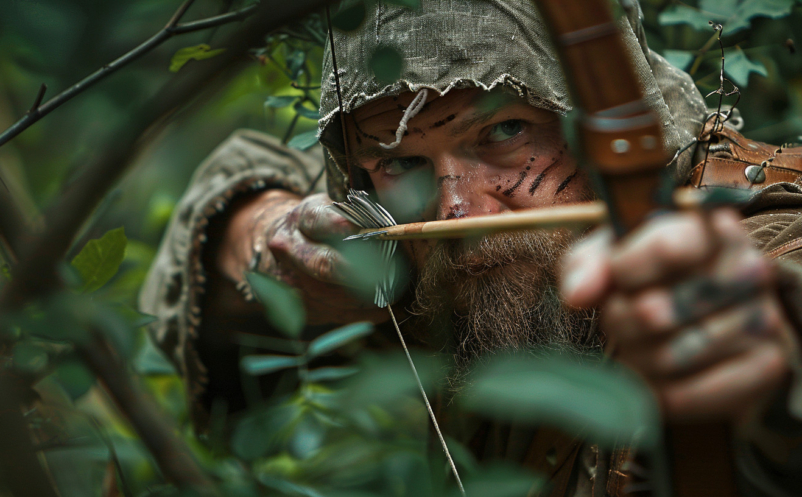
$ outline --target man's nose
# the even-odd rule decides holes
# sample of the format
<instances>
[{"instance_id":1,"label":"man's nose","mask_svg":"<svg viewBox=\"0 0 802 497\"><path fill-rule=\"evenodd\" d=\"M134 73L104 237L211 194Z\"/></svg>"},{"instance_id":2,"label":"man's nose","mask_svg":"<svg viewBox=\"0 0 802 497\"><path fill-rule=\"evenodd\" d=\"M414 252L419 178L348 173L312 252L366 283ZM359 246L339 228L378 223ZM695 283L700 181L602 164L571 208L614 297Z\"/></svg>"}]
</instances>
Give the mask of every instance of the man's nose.
<instances>
[{"instance_id":1,"label":"man's nose","mask_svg":"<svg viewBox=\"0 0 802 497\"><path fill-rule=\"evenodd\" d=\"M478 165L472 163L468 160L448 155L437 158L439 159L434 165L434 179L436 183L436 220L460 218L488 214L488 203L490 199L485 193L481 174Z\"/></svg>"}]
</instances>

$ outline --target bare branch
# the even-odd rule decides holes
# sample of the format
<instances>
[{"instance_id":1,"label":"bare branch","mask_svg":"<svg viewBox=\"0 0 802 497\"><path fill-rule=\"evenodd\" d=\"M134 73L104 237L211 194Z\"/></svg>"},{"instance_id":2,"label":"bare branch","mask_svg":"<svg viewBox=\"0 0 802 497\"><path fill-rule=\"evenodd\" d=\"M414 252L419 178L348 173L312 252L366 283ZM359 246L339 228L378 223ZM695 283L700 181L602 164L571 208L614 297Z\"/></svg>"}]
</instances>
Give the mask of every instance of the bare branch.
<instances>
[{"instance_id":1,"label":"bare branch","mask_svg":"<svg viewBox=\"0 0 802 497\"><path fill-rule=\"evenodd\" d=\"M51 485L49 476L40 463L32 443L28 422L24 418L22 409L24 380L13 376L11 369L5 367L0 376L0 441L0 475L8 491L14 496L21 497L31 495L46 497L58 497L57 493Z\"/></svg>"},{"instance_id":2,"label":"bare branch","mask_svg":"<svg viewBox=\"0 0 802 497\"><path fill-rule=\"evenodd\" d=\"M45 93L47 89L47 85L43 83L40 87L39 91L35 100L32 106L28 112L33 112L37 111L44 97Z\"/></svg>"},{"instance_id":3,"label":"bare branch","mask_svg":"<svg viewBox=\"0 0 802 497\"><path fill-rule=\"evenodd\" d=\"M252 14L258 6L258 4L253 4L249 6L234 12L224 14L201 20L186 23L182 23L170 28L169 31L175 35L198 31L219 26L246 18Z\"/></svg>"},{"instance_id":4,"label":"bare branch","mask_svg":"<svg viewBox=\"0 0 802 497\"><path fill-rule=\"evenodd\" d=\"M187 0L179 8L165 27L149 39L112 62L104 66L77 83L57 95L42 105L38 105L42 100L38 98L32 109L0 135L0 147L14 138L42 118L68 101L118 70L150 52L172 37L178 35L201 30L244 19L253 13L258 5L248 7L233 13L181 25L177 24L180 19L194 0ZM44 92L40 87L40 94L43 98Z\"/></svg>"},{"instance_id":5,"label":"bare branch","mask_svg":"<svg viewBox=\"0 0 802 497\"><path fill-rule=\"evenodd\" d=\"M94 338L81 346L78 350L83 361L99 379L121 411L130 422L155 459L166 478L180 487L189 487L211 494L213 486L193 457L189 448L181 438L175 435L174 428L163 416L154 400L146 394L139 383L131 376L113 348L99 334L95 334Z\"/></svg>"}]
</instances>

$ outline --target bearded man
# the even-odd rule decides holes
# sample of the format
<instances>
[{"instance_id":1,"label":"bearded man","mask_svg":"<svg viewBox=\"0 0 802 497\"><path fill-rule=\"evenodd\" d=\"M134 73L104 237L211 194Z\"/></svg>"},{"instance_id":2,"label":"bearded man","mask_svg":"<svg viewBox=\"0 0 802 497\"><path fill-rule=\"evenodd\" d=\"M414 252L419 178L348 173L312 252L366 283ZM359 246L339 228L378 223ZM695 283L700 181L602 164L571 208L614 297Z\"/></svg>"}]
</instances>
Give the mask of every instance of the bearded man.
<instances>
[{"instance_id":1,"label":"bearded man","mask_svg":"<svg viewBox=\"0 0 802 497\"><path fill-rule=\"evenodd\" d=\"M568 153L559 118L571 109L563 75L541 19L530 2L424 0L418 11L378 3L357 31L333 34L343 98L339 102L329 46L324 61L320 129L326 152L327 194L313 180L324 165L321 156L286 149L272 138L250 131L237 132L202 165L175 214L141 298L142 310L160 317L152 333L186 378L196 424L202 429L212 402L223 397L232 412L246 407L238 370L237 333L267 333L259 306L249 300L245 274L254 269L292 285L303 297L308 319L305 339L338 324L367 320L383 324L388 315L352 293L354 266L333 246L358 228L328 207L333 200L343 200L349 183L371 191L399 222L452 219L592 200L589 179ZM749 144L732 130L701 133L708 110L691 80L647 48L636 2L623 2L628 15L619 25L640 78L645 102L659 117L668 151L683 150L669 166L681 182L696 174L696 184L761 189L742 214L730 209L659 216L616 245L608 229L598 230L576 244L570 231L512 233L451 242L412 241L401 244L414 274L410 291L398 303L417 317L408 328L424 344L442 345L426 333L429 324L448 325L446 341L460 366L497 349L557 346L583 351L605 348L649 382L668 420L724 420L751 426L762 435L743 441L738 457L743 490L759 495L790 495L799 489L798 449L792 440L802 426L786 409L790 369L798 354L796 337L802 329L801 223L797 215L802 192L792 173L745 181L691 167L708 151L684 146L700 135L721 167L750 163L740 150L762 150L763 144ZM522 452L487 435L468 434L476 455L513 457L551 476L554 495L591 495L600 480L609 495L622 494L621 461L604 475L584 445L541 430ZM367 56L383 45L397 49L405 61L398 81L380 84L367 67ZM267 376L261 385L268 393L276 387ZM778 442L770 446L759 442L765 434ZM387 346L380 332L371 346Z\"/></svg>"}]
</instances>

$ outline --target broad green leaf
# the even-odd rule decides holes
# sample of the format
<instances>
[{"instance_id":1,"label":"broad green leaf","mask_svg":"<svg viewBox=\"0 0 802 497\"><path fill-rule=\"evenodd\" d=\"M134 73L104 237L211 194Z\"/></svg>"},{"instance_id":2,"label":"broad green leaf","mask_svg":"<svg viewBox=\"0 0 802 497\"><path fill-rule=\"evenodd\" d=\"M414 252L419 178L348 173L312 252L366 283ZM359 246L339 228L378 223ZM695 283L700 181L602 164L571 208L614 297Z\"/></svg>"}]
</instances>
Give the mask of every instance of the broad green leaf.
<instances>
[{"instance_id":1,"label":"broad green leaf","mask_svg":"<svg viewBox=\"0 0 802 497\"><path fill-rule=\"evenodd\" d=\"M94 377L90 371L82 364L76 360L70 360L62 364L56 369L55 374L58 381L64 389L70 396L74 400L82 396L91 388L94 383Z\"/></svg>"},{"instance_id":2,"label":"broad green leaf","mask_svg":"<svg viewBox=\"0 0 802 497\"><path fill-rule=\"evenodd\" d=\"M113 277L117 272L121 263L124 259L127 242L123 227L108 232L99 239L90 240L77 256L72 260L71 264L80 274L84 285L79 289L83 293L90 293L99 289Z\"/></svg>"},{"instance_id":3,"label":"broad green leaf","mask_svg":"<svg viewBox=\"0 0 802 497\"><path fill-rule=\"evenodd\" d=\"M342 327L326 333L313 340L310 344L307 353L310 357L314 357L322 355L332 351L350 342L371 334L374 330L373 324L369 322L356 322Z\"/></svg>"},{"instance_id":4,"label":"broad green leaf","mask_svg":"<svg viewBox=\"0 0 802 497\"><path fill-rule=\"evenodd\" d=\"M709 20L711 20L710 16L700 12L699 10L683 5L674 5L659 14L658 21L663 26L669 25L686 24L697 30L710 30Z\"/></svg>"},{"instance_id":5,"label":"broad green leaf","mask_svg":"<svg viewBox=\"0 0 802 497\"><path fill-rule=\"evenodd\" d=\"M343 31L352 31L357 29L361 25L365 18L366 10L364 2L359 1L351 5L344 5L332 18L332 25L336 28Z\"/></svg>"},{"instance_id":6,"label":"broad green leaf","mask_svg":"<svg viewBox=\"0 0 802 497\"><path fill-rule=\"evenodd\" d=\"M133 366L135 371L143 375L171 375L176 374L175 368L161 350L157 348L150 337L146 335L144 344L136 354L133 360Z\"/></svg>"},{"instance_id":7,"label":"broad green leaf","mask_svg":"<svg viewBox=\"0 0 802 497\"><path fill-rule=\"evenodd\" d=\"M663 56L670 64L679 69L685 71L694 59L694 53L689 51L677 50L664 50Z\"/></svg>"},{"instance_id":8,"label":"broad green leaf","mask_svg":"<svg viewBox=\"0 0 802 497\"><path fill-rule=\"evenodd\" d=\"M372 355L363 353L359 364L360 372L347 380L347 387L341 401L344 409L357 410L373 405L384 406L398 406L400 399L409 398L420 400L420 393L412 371L406 357L403 353ZM412 357L424 388L428 388L435 382L436 374L441 368L439 358L434 356L417 354L413 352Z\"/></svg>"},{"instance_id":9,"label":"broad green leaf","mask_svg":"<svg viewBox=\"0 0 802 497\"><path fill-rule=\"evenodd\" d=\"M24 372L35 373L41 371L48 364L48 356L45 350L41 347L31 343L21 342L15 345L13 351L13 358L14 366L19 370Z\"/></svg>"},{"instance_id":10,"label":"broad green leaf","mask_svg":"<svg viewBox=\"0 0 802 497\"><path fill-rule=\"evenodd\" d=\"M465 405L470 409L501 420L534 424L545 423L558 427L569 433L582 433L595 442L610 448L617 442L632 443L644 448L655 448L659 439L659 416L656 404L650 392L634 375L623 369L601 364L591 365L568 359L564 356L536 357L499 356L477 372L464 399Z\"/></svg>"},{"instance_id":11,"label":"broad green leaf","mask_svg":"<svg viewBox=\"0 0 802 497\"><path fill-rule=\"evenodd\" d=\"M403 58L397 50L388 46L383 46L374 51L370 59L369 66L379 84L388 85L396 82L400 77L403 67Z\"/></svg>"},{"instance_id":12,"label":"broad green leaf","mask_svg":"<svg viewBox=\"0 0 802 497\"><path fill-rule=\"evenodd\" d=\"M466 496L515 497L538 494L546 485L546 480L542 477L512 466L497 463L469 474L464 483ZM456 488L449 496L458 497L462 495Z\"/></svg>"},{"instance_id":13,"label":"broad green leaf","mask_svg":"<svg viewBox=\"0 0 802 497\"><path fill-rule=\"evenodd\" d=\"M317 131L313 130L303 133L299 134L292 138L287 144L289 147L301 150L306 150L310 148L318 142Z\"/></svg>"},{"instance_id":14,"label":"broad green leaf","mask_svg":"<svg viewBox=\"0 0 802 497\"><path fill-rule=\"evenodd\" d=\"M292 104L300 97L294 96L268 96L266 100L264 105L268 107L275 108L283 108Z\"/></svg>"},{"instance_id":15,"label":"broad green leaf","mask_svg":"<svg viewBox=\"0 0 802 497\"><path fill-rule=\"evenodd\" d=\"M290 78L294 80L298 78L303 68L303 65L306 59L306 51L300 50L295 50L288 56L286 61L287 65L287 68L290 73Z\"/></svg>"},{"instance_id":16,"label":"broad green leaf","mask_svg":"<svg viewBox=\"0 0 802 497\"><path fill-rule=\"evenodd\" d=\"M748 85L750 73L754 73L766 77L768 74L766 67L760 62L752 62L741 49L725 52L725 65L724 63L725 72L732 80L737 85L742 88Z\"/></svg>"},{"instance_id":17,"label":"broad green leaf","mask_svg":"<svg viewBox=\"0 0 802 497\"><path fill-rule=\"evenodd\" d=\"M311 383L329 381L337 381L354 375L359 372L359 368L347 367L322 367L309 371L306 376L306 380Z\"/></svg>"},{"instance_id":18,"label":"broad green leaf","mask_svg":"<svg viewBox=\"0 0 802 497\"><path fill-rule=\"evenodd\" d=\"M247 274L247 279L254 294L265 308L265 314L269 322L279 330L290 337L297 338L305 325L305 312L303 304L297 292L291 287L270 277L254 272Z\"/></svg>"},{"instance_id":19,"label":"broad green leaf","mask_svg":"<svg viewBox=\"0 0 802 497\"><path fill-rule=\"evenodd\" d=\"M232 452L238 457L247 461L262 457L269 453L280 450L279 445L291 436L293 427L303 418L306 411L299 403L288 403L277 407L250 413L236 424L231 435L230 441Z\"/></svg>"},{"instance_id":20,"label":"broad green leaf","mask_svg":"<svg viewBox=\"0 0 802 497\"><path fill-rule=\"evenodd\" d=\"M304 106L299 102L295 104L294 109L298 114L309 119L317 121L319 118L319 111L315 109L310 109Z\"/></svg>"},{"instance_id":21,"label":"broad green leaf","mask_svg":"<svg viewBox=\"0 0 802 497\"><path fill-rule=\"evenodd\" d=\"M195 46L187 47L180 49L173 55L169 69L172 72L178 72L185 64L191 60L202 60L211 58L225 51L225 49L218 49L212 50L210 46L206 44L201 44Z\"/></svg>"},{"instance_id":22,"label":"broad green leaf","mask_svg":"<svg viewBox=\"0 0 802 497\"><path fill-rule=\"evenodd\" d=\"M750 27L751 19L758 17L767 17L773 19L778 19L789 15L796 0L700 0L700 10L717 15L713 19L723 23L724 27L724 35L732 34Z\"/></svg>"},{"instance_id":23,"label":"broad green leaf","mask_svg":"<svg viewBox=\"0 0 802 497\"><path fill-rule=\"evenodd\" d=\"M321 493L311 487L305 486L283 479L262 473L256 476L257 478L262 485L280 492L284 495L296 497L325 497Z\"/></svg>"},{"instance_id":24,"label":"broad green leaf","mask_svg":"<svg viewBox=\"0 0 802 497\"><path fill-rule=\"evenodd\" d=\"M241 368L250 375L262 375L289 368L296 367L303 363L303 358L292 356L266 355L252 355L242 358L240 364Z\"/></svg>"}]
</instances>

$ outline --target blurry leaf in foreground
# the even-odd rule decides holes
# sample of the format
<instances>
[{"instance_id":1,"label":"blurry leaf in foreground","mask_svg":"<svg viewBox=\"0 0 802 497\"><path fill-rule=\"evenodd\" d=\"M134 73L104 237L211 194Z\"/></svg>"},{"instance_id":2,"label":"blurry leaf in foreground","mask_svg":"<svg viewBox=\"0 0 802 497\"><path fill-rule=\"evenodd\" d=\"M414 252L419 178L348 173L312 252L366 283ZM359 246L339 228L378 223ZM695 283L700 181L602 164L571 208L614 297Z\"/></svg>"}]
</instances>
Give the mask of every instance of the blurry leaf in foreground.
<instances>
[{"instance_id":1,"label":"blurry leaf in foreground","mask_svg":"<svg viewBox=\"0 0 802 497\"><path fill-rule=\"evenodd\" d=\"M329 381L337 381L354 375L359 372L359 368L345 367L322 367L309 371L305 380L311 383Z\"/></svg>"},{"instance_id":2,"label":"blurry leaf in foreground","mask_svg":"<svg viewBox=\"0 0 802 497\"><path fill-rule=\"evenodd\" d=\"M303 304L296 291L291 287L268 276L252 272L247 274L247 279L255 296L264 307L266 316L269 322L284 334L293 338L297 338L305 325L305 312Z\"/></svg>"},{"instance_id":3,"label":"blurry leaf in foreground","mask_svg":"<svg viewBox=\"0 0 802 497\"><path fill-rule=\"evenodd\" d=\"M267 487L280 492L284 495L290 496L307 497L323 497L325 496L316 490L310 487L301 485L282 479L265 474L259 474L257 477L260 483Z\"/></svg>"},{"instance_id":4,"label":"blurry leaf in foreground","mask_svg":"<svg viewBox=\"0 0 802 497\"><path fill-rule=\"evenodd\" d=\"M310 109L306 107L300 102L299 102L294 105L294 109L297 113L303 117L317 121L319 118L319 111L314 109Z\"/></svg>"},{"instance_id":5,"label":"blurry leaf in foreground","mask_svg":"<svg viewBox=\"0 0 802 497\"><path fill-rule=\"evenodd\" d=\"M48 356L45 350L34 344L23 342L15 344L13 351L13 356L14 366L18 369L25 372L34 373L41 371L48 364Z\"/></svg>"},{"instance_id":6,"label":"blurry leaf in foreground","mask_svg":"<svg viewBox=\"0 0 802 497\"><path fill-rule=\"evenodd\" d=\"M133 366L135 371L140 374L147 375L171 375L176 374L175 368L162 351L157 348L150 337L146 335L144 344L137 353L133 361Z\"/></svg>"},{"instance_id":7,"label":"blurry leaf in foreground","mask_svg":"<svg viewBox=\"0 0 802 497\"><path fill-rule=\"evenodd\" d=\"M395 49L388 46L383 46L374 51L370 59L369 66L379 84L389 85L395 82L400 78L403 67L403 56Z\"/></svg>"},{"instance_id":8,"label":"blurry leaf in foreground","mask_svg":"<svg viewBox=\"0 0 802 497\"><path fill-rule=\"evenodd\" d=\"M673 66L681 70L686 70L694 58L693 52L681 50L665 50L663 53L663 57Z\"/></svg>"},{"instance_id":9,"label":"blurry leaf in foreground","mask_svg":"<svg viewBox=\"0 0 802 497\"><path fill-rule=\"evenodd\" d=\"M464 484L466 496L517 497L531 495L539 495L539 491L545 486L546 479L510 465L497 464L486 468L482 468L466 477ZM456 489L450 495L457 497L462 494Z\"/></svg>"},{"instance_id":10,"label":"blurry leaf in foreground","mask_svg":"<svg viewBox=\"0 0 802 497\"><path fill-rule=\"evenodd\" d=\"M292 104L299 98L295 96L268 96L264 104L266 107L277 108L283 108L288 106Z\"/></svg>"},{"instance_id":11,"label":"blurry leaf in foreground","mask_svg":"<svg viewBox=\"0 0 802 497\"><path fill-rule=\"evenodd\" d=\"M310 357L314 357L328 353L352 341L366 336L372 333L374 330L373 324L369 322L357 322L342 327L326 333L313 340L310 344L307 353Z\"/></svg>"},{"instance_id":12,"label":"blurry leaf in foreground","mask_svg":"<svg viewBox=\"0 0 802 497\"><path fill-rule=\"evenodd\" d=\"M305 411L299 403L288 403L277 407L248 413L244 418L237 422L231 434L230 441L232 452L239 458L249 461L264 456L270 452L279 450L280 441L288 439L291 435L291 430L302 418Z\"/></svg>"},{"instance_id":13,"label":"blurry leaf in foreground","mask_svg":"<svg viewBox=\"0 0 802 497\"><path fill-rule=\"evenodd\" d=\"M345 409L359 409L371 405L398 405L396 401L402 398L411 398L420 399L420 393L406 357L401 352L392 354L373 355L363 352L360 363L360 372L347 381L346 390L343 397ZM431 387L437 380L437 372L441 370L441 364L438 357L434 356L417 354L413 352L412 356L422 382L425 388Z\"/></svg>"},{"instance_id":14,"label":"blurry leaf in foreground","mask_svg":"<svg viewBox=\"0 0 802 497\"><path fill-rule=\"evenodd\" d=\"M290 147L300 150L306 150L317 144L318 140L317 134L317 130L313 130L296 135L286 144Z\"/></svg>"},{"instance_id":15,"label":"blurry leaf in foreground","mask_svg":"<svg viewBox=\"0 0 802 497\"><path fill-rule=\"evenodd\" d=\"M336 28L343 31L352 31L358 28L364 20L366 13L365 2L359 1L349 5L344 5L347 3L343 1L343 5L337 13L332 18L332 25Z\"/></svg>"},{"instance_id":16,"label":"blurry leaf in foreground","mask_svg":"<svg viewBox=\"0 0 802 497\"><path fill-rule=\"evenodd\" d=\"M564 356L536 357L503 355L495 358L487 366L477 370L463 401L468 408L500 420L533 424L546 423L574 434L581 432L589 439L605 447L610 447L617 442L633 443L642 448L655 448L659 439L659 415L655 400L646 386L624 368L603 364L583 364Z\"/></svg>"},{"instance_id":17,"label":"blurry leaf in foreground","mask_svg":"<svg viewBox=\"0 0 802 497\"><path fill-rule=\"evenodd\" d=\"M291 356L269 355L252 355L244 357L241 361L240 365L243 370L249 374L254 375L262 375L289 368L296 367L304 362L302 358Z\"/></svg>"},{"instance_id":18,"label":"blurry leaf in foreground","mask_svg":"<svg viewBox=\"0 0 802 497\"><path fill-rule=\"evenodd\" d=\"M725 71L736 85L743 88L747 86L749 81L749 77L751 73L755 73L765 77L768 75L766 67L760 62L752 62L741 49L725 52Z\"/></svg>"},{"instance_id":19,"label":"blurry leaf in foreground","mask_svg":"<svg viewBox=\"0 0 802 497\"><path fill-rule=\"evenodd\" d=\"M713 15L713 19L724 23L724 34L732 34L750 27L751 20L756 17L765 17L776 19L789 15L796 0L744 0L740 1L732 0L700 0L699 7L708 16Z\"/></svg>"},{"instance_id":20,"label":"blurry leaf in foreground","mask_svg":"<svg viewBox=\"0 0 802 497\"><path fill-rule=\"evenodd\" d=\"M92 386L95 380L92 374L83 364L76 360L70 360L62 364L56 369L55 374L59 383L70 396L74 400L85 394Z\"/></svg>"},{"instance_id":21,"label":"blurry leaf in foreground","mask_svg":"<svg viewBox=\"0 0 802 497\"><path fill-rule=\"evenodd\" d=\"M681 24L687 24L697 30L705 30L710 29L709 20L709 15L706 15L694 8L683 5L673 5L660 13L658 20L662 26Z\"/></svg>"},{"instance_id":22,"label":"blurry leaf in foreground","mask_svg":"<svg viewBox=\"0 0 802 497\"><path fill-rule=\"evenodd\" d=\"M201 44L195 46L187 47L180 49L173 55L169 69L172 72L178 72L185 64L191 60L202 60L211 58L225 51L225 49L218 49L212 50L210 46L206 44Z\"/></svg>"},{"instance_id":23,"label":"blurry leaf in foreground","mask_svg":"<svg viewBox=\"0 0 802 497\"><path fill-rule=\"evenodd\" d=\"M84 293L90 293L100 288L116 274L124 258L127 241L123 227L108 232L98 239L90 240L70 263L79 272L83 281L83 285L79 290Z\"/></svg>"}]
</instances>

